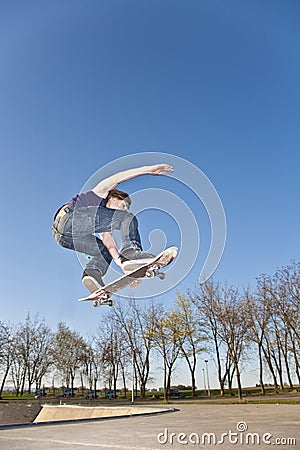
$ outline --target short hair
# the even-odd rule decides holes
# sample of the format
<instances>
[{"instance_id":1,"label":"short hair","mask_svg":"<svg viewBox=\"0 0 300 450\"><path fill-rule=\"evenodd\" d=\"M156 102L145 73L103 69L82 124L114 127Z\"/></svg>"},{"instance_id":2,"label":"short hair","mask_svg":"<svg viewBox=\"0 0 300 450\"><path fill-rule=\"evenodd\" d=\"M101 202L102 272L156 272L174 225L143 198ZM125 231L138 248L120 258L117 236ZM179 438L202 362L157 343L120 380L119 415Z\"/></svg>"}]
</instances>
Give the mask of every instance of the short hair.
<instances>
[{"instance_id":1,"label":"short hair","mask_svg":"<svg viewBox=\"0 0 300 450\"><path fill-rule=\"evenodd\" d=\"M109 191L107 196L106 198L107 202L111 197L117 198L126 202L128 208L129 208L131 204L131 200L128 194L122 191L115 189L113 189Z\"/></svg>"}]
</instances>

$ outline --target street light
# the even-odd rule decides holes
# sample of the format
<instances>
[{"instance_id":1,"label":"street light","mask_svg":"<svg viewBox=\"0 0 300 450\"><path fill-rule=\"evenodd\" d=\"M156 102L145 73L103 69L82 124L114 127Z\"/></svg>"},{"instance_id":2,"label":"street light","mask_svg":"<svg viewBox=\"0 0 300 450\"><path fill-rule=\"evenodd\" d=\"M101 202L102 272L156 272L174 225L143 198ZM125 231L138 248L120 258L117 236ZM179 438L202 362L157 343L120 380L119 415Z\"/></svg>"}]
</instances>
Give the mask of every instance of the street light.
<instances>
[{"instance_id":1,"label":"street light","mask_svg":"<svg viewBox=\"0 0 300 450\"><path fill-rule=\"evenodd\" d=\"M204 390L206 393L206 386L205 373L205 369L204 368L202 369L203 373L203 378Z\"/></svg>"},{"instance_id":2,"label":"street light","mask_svg":"<svg viewBox=\"0 0 300 450\"><path fill-rule=\"evenodd\" d=\"M206 370L207 386L208 395L209 397L211 396L210 387L209 379L208 368L208 360L204 360L204 361L206 365Z\"/></svg>"},{"instance_id":3,"label":"street light","mask_svg":"<svg viewBox=\"0 0 300 450\"><path fill-rule=\"evenodd\" d=\"M135 376L135 350L133 347L132 352L132 400L131 400L133 404L135 402L134 393Z\"/></svg>"}]
</instances>

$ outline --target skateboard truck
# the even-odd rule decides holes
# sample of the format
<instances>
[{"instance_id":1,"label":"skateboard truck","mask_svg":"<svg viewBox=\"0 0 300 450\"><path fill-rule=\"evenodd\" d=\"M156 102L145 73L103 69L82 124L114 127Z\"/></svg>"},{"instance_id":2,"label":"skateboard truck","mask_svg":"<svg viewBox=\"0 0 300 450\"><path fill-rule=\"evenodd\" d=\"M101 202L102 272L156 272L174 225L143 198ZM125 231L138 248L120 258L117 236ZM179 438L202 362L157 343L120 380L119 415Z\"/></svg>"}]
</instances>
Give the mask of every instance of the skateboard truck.
<instances>
[{"instance_id":1,"label":"skateboard truck","mask_svg":"<svg viewBox=\"0 0 300 450\"><path fill-rule=\"evenodd\" d=\"M110 298L110 295L106 294L102 295L104 296L96 300L93 300L92 303L93 307L98 307L102 305L106 305L111 307L114 306L115 303L113 299Z\"/></svg>"},{"instance_id":2,"label":"skateboard truck","mask_svg":"<svg viewBox=\"0 0 300 450\"><path fill-rule=\"evenodd\" d=\"M152 278L157 277L162 280L164 280L166 278L166 274L162 272L159 272L159 266L154 266L152 267L146 271L145 275L146 277L151 279Z\"/></svg>"}]
</instances>

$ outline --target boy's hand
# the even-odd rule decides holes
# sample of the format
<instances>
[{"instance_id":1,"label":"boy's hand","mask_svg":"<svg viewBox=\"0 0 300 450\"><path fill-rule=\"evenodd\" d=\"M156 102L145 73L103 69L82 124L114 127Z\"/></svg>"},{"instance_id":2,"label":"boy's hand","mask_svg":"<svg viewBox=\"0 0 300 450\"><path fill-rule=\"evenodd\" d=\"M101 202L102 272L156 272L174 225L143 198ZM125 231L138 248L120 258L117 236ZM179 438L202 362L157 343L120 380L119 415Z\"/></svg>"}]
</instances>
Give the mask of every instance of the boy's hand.
<instances>
[{"instance_id":1,"label":"boy's hand","mask_svg":"<svg viewBox=\"0 0 300 450\"><path fill-rule=\"evenodd\" d=\"M168 164L158 164L150 166L149 167L149 174L154 175L164 175L168 172L173 172L174 170L172 166Z\"/></svg>"}]
</instances>

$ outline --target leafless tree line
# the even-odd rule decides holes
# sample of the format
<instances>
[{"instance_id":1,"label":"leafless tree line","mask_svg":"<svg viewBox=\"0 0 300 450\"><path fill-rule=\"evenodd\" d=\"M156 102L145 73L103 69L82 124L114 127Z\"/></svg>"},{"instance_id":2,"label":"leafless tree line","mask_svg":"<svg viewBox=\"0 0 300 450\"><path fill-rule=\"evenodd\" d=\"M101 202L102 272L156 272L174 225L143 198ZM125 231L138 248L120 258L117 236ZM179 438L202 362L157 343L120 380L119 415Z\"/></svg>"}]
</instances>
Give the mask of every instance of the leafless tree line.
<instances>
[{"instance_id":1,"label":"leafless tree line","mask_svg":"<svg viewBox=\"0 0 300 450\"><path fill-rule=\"evenodd\" d=\"M52 331L38 314L33 318L28 314L25 322L17 325L0 321L0 398L6 383L13 383L16 393L22 395L27 389L30 393L33 387L40 388L45 379L56 376L67 387L74 388L75 379L81 381L82 388L87 385L90 390L96 390L100 381L115 391L121 383L126 396L128 385L134 377L136 390L140 390L141 396L145 396L147 384L151 381L151 370L155 356L157 360L156 370L162 370L164 382L164 394L167 399L177 361L180 357L185 360L190 376L193 396L196 389L196 368L198 355L204 351L211 354L216 364L217 374L221 395L225 395L225 388L231 390L235 378L240 399L243 395L241 377L244 362L251 360L252 365L257 367L259 384L264 395L266 379L271 379L275 388L284 389L286 382L291 389L295 383L300 385L299 350L300 337L299 316L300 284L300 263L293 263L279 270L272 276L264 275L258 276L256 289L252 292L248 289L242 290L210 280L183 294L178 293L171 307L160 301L139 302L134 300L122 301L103 315L97 331L92 338L86 339L64 323L59 323L56 331Z\"/></svg>"}]
</instances>

